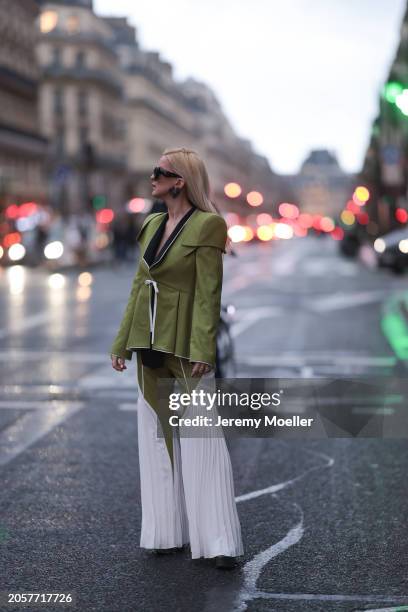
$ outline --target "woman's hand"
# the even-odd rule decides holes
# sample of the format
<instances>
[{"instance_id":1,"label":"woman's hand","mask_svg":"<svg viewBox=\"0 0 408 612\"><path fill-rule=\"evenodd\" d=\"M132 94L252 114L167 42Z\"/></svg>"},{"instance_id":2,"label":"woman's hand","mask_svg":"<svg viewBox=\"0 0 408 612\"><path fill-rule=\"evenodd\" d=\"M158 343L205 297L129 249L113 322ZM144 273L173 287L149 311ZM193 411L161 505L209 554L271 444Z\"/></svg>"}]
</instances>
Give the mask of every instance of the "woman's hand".
<instances>
[{"instance_id":1,"label":"woman's hand","mask_svg":"<svg viewBox=\"0 0 408 612\"><path fill-rule=\"evenodd\" d=\"M111 355L112 365L112 367L116 370L121 372L122 371L128 368L125 364L125 359L119 356L115 355Z\"/></svg>"},{"instance_id":2,"label":"woman's hand","mask_svg":"<svg viewBox=\"0 0 408 612\"><path fill-rule=\"evenodd\" d=\"M207 373L211 370L213 369L212 366L202 362L193 362L192 377L197 376L201 376Z\"/></svg>"}]
</instances>

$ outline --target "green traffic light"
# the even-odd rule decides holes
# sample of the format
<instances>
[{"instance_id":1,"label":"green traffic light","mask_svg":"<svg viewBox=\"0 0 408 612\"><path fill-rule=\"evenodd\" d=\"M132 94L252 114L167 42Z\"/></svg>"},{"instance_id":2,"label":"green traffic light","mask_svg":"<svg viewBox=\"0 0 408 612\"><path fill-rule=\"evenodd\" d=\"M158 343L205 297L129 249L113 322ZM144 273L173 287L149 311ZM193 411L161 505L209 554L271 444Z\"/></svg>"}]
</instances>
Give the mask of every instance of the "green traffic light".
<instances>
[{"instance_id":1,"label":"green traffic light","mask_svg":"<svg viewBox=\"0 0 408 612\"><path fill-rule=\"evenodd\" d=\"M106 196L102 195L95 195L92 200L93 208L98 209L104 208L106 204L107 201Z\"/></svg>"},{"instance_id":2,"label":"green traffic light","mask_svg":"<svg viewBox=\"0 0 408 612\"><path fill-rule=\"evenodd\" d=\"M401 94L405 87L401 83L394 81L389 81L384 87L383 93L386 100L390 103L395 104L397 97Z\"/></svg>"}]
</instances>

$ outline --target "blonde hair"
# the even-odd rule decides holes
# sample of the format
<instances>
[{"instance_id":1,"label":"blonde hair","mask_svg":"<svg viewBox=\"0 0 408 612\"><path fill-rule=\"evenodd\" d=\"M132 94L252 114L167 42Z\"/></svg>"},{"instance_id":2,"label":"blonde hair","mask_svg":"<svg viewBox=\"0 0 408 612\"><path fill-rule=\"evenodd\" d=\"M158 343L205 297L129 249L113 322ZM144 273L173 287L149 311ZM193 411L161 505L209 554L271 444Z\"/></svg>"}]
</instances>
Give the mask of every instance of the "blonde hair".
<instances>
[{"instance_id":1,"label":"blonde hair","mask_svg":"<svg viewBox=\"0 0 408 612\"><path fill-rule=\"evenodd\" d=\"M176 173L180 174L184 178L187 198L199 209L206 212L211 212L222 216L217 206L210 198L210 183L208 173L204 162L197 152L193 150L182 147L180 148L169 148L164 150L163 156L167 157L169 162ZM226 249L228 254L231 246L231 240L227 236Z\"/></svg>"}]
</instances>

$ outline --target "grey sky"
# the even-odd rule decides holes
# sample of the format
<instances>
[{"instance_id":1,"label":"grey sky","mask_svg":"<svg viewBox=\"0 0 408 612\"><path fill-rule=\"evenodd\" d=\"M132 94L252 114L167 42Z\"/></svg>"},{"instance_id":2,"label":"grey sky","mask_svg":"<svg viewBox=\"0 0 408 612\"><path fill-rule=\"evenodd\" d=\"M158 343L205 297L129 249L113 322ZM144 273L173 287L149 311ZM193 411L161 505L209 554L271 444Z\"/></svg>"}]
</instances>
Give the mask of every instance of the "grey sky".
<instances>
[{"instance_id":1,"label":"grey sky","mask_svg":"<svg viewBox=\"0 0 408 612\"><path fill-rule=\"evenodd\" d=\"M343 169L356 172L360 167L368 140L371 122L377 113L378 95L397 47L401 22L406 4L404 0L193 0L95 0L96 12L105 15L127 15L137 28L139 41L143 49L159 51L165 60L173 63L176 79L192 76L206 82L214 89L225 111L239 134L252 140L256 150L267 156L273 169L279 172L295 172L310 148L325 147L336 152Z\"/></svg>"}]
</instances>

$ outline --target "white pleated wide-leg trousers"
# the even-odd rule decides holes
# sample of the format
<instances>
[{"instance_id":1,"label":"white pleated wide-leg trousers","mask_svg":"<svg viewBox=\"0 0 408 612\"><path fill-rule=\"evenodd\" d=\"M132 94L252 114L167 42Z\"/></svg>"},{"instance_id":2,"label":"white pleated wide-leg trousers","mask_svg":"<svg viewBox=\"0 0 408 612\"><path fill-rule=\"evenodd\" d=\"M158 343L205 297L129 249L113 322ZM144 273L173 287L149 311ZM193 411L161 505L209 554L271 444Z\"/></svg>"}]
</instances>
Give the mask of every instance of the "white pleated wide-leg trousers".
<instances>
[{"instance_id":1,"label":"white pleated wide-leg trousers","mask_svg":"<svg viewBox=\"0 0 408 612\"><path fill-rule=\"evenodd\" d=\"M224 436L218 432L217 436L205 434L201 437L184 437L179 426L173 429L173 469L164 437L158 437L158 416L143 394L143 375L147 368L142 365L142 376L138 375L139 394L137 407L138 419L138 439L142 506L142 520L140 546L147 549L154 549L180 547L184 544L190 543L192 559L203 557L208 558L220 555L239 556L243 554L243 547L240 524L236 507L231 461ZM207 380L214 376L214 370L202 377Z\"/></svg>"}]
</instances>

